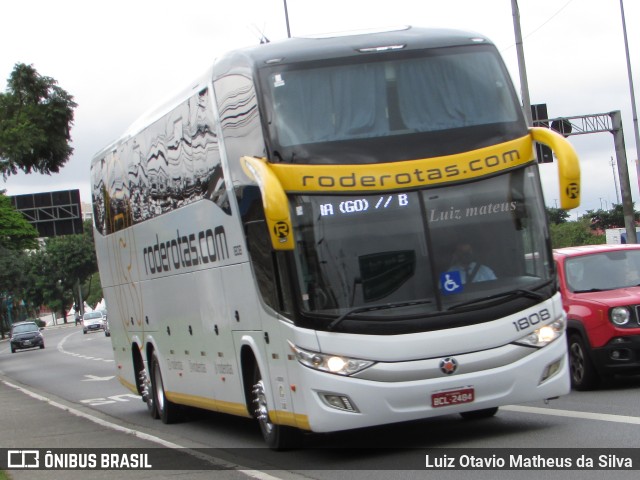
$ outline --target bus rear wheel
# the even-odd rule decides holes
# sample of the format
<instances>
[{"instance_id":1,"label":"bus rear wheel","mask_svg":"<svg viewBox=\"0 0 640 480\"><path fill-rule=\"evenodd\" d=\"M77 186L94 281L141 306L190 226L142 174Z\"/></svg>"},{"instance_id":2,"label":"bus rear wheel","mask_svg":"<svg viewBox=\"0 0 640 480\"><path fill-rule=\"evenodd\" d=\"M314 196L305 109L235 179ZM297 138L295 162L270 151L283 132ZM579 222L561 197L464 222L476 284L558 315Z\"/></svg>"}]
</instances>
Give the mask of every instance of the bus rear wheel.
<instances>
[{"instance_id":1,"label":"bus rear wheel","mask_svg":"<svg viewBox=\"0 0 640 480\"><path fill-rule=\"evenodd\" d=\"M153 403L158 414L163 423L168 424L174 423L178 421L180 416L179 406L170 401L166 397L159 362L155 353L152 354L151 369L151 380Z\"/></svg>"},{"instance_id":2,"label":"bus rear wheel","mask_svg":"<svg viewBox=\"0 0 640 480\"><path fill-rule=\"evenodd\" d=\"M267 396L264 382L257 364L254 369L253 384L251 394L253 415L257 420L264 440L268 447L275 450L284 450L293 448L298 445L301 439L301 433L298 429L291 427L273 424L269 416L269 412Z\"/></svg>"},{"instance_id":3,"label":"bus rear wheel","mask_svg":"<svg viewBox=\"0 0 640 480\"><path fill-rule=\"evenodd\" d=\"M149 372L147 368L142 368L138 375L139 389L142 393L142 400L146 403L148 411L152 419L156 419L160 418L154 399L153 390L152 386Z\"/></svg>"}]
</instances>

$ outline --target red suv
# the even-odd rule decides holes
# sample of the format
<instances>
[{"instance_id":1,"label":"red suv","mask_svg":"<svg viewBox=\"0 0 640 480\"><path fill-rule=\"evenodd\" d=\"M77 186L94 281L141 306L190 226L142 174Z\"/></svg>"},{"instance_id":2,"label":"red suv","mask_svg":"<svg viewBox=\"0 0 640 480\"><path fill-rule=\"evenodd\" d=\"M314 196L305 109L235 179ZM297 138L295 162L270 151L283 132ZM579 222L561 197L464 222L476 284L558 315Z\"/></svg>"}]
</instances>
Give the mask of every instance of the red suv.
<instances>
[{"instance_id":1,"label":"red suv","mask_svg":"<svg viewBox=\"0 0 640 480\"><path fill-rule=\"evenodd\" d=\"M587 390L596 387L601 380L606 380L616 374L640 374L640 244L622 244L618 245L599 245L563 248L554 250L563 304L568 320L567 336L569 344L569 356L572 386L577 390Z\"/></svg>"}]
</instances>

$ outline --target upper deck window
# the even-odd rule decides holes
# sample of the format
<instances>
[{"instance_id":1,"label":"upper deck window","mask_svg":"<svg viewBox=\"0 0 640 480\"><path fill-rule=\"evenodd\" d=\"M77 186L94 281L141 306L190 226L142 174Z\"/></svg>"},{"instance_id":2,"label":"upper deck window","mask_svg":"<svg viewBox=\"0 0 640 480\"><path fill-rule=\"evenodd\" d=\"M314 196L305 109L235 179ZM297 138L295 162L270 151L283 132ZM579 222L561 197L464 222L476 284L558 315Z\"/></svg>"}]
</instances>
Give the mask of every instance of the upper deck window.
<instances>
[{"instance_id":1,"label":"upper deck window","mask_svg":"<svg viewBox=\"0 0 640 480\"><path fill-rule=\"evenodd\" d=\"M510 81L495 50L484 46L468 46L423 51L409 56L404 53L373 55L343 59L329 63L310 62L296 65L281 65L269 68L265 80L270 112L272 142L279 155L289 150L287 161L316 162L312 157L328 146L316 148L320 144L398 137L392 140L403 141L401 136L438 133L489 125L496 126L489 136L504 134L505 126L522 123L522 115ZM409 159L428 156L418 150L414 153L407 153ZM435 141L423 136L423 140Z\"/></svg>"}]
</instances>

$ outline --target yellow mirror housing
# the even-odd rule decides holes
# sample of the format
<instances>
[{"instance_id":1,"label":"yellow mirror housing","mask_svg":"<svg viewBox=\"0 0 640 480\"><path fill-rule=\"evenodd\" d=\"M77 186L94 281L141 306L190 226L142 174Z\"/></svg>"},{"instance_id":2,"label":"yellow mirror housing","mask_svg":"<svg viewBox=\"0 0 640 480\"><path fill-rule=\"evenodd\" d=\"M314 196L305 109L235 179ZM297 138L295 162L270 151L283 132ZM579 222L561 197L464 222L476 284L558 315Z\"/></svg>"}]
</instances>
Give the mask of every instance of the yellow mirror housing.
<instances>
[{"instance_id":1,"label":"yellow mirror housing","mask_svg":"<svg viewBox=\"0 0 640 480\"><path fill-rule=\"evenodd\" d=\"M541 127L533 127L529 129L532 139L537 142L542 143L550 147L553 151L557 159L558 165L559 187L560 204L561 208L567 210L575 208L580 205L580 168L577 154L570 142L566 140L563 136L550 129Z\"/></svg>"},{"instance_id":2,"label":"yellow mirror housing","mask_svg":"<svg viewBox=\"0 0 640 480\"><path fill-rule=\"evenodd\" d=\"M273 248L277 250L293 250L294 246L293 233L287 196L280 182L270 167L265 159L245 156L241 158L241 165L246 174L257 183L261 191L264 210Z\"/></svg>"}]
</instances>

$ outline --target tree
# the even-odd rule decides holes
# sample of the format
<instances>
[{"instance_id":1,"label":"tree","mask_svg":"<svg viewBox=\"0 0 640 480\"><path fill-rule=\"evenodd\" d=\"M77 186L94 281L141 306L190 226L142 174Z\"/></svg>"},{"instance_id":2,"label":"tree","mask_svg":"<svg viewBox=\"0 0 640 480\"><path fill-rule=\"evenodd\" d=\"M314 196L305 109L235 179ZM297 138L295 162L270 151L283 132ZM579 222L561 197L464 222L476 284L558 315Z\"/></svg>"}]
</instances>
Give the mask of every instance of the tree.
<instances>
[{"instance_id":1,"label":"tree","mask_svg":"<svg viewBox=\"0 0 640 480\"><path fill-rule=\"evenodd\" d=\"M74 117L74 110L77 105L71 95L57 85L57 81L52 78L40 75L32 65L16 64L8 80L6 93L0 93L0 169L5 179L21 170L27 173L35 172L47 174L56 173L67 162L73 150L69 143L71 139L70 132Z\"/></svg>"},{"instance_id":2,"label":"tree","mask_svg":"<svg viewBox=\"0 0 640 480\"><path fill-rule=\"evenodd\" d=\"M547 215L550 223L555 224L559 224L566 223L569 217L569 213L565 210L558 208L546 207Z\"/></svg>"},{"instance_id":3,"label":"tree","mask_svg":"<svg viewBox=\"0 0 640 480\"><path fill-rule=\"evenodd\" d=\"M550 231L552 247L555 248L595 244L601 244L606 242L606 237L603 235L594 235L590 227L590 218L584 215L580 220L556 224L552 223L550 226Z\"/></svg>"},{"instance_id":4,"label":"tree","mask_svg":"<svg viewBox=\"0 0 640 480\"><path fill-rule=\"evenodd\" d=\"M18 251L35 248L37 245L38 231L26 220L22 214L15 209L10 200L1 190L0 192L0 246L10 250Z\"/></svg>"},{"instance_id":5,"label":"tree","mask_svg":"<svg viewBox=\"0 0 640 480\"><path fill-rule=\"evenodd\" d=\"M97 271L97 261L90 229L82 234L57 237L46 239L44 251L33 256L32 273L34 280L34 289L31 293L33 297L42 299L52 310L60 312L66 321L66 307L72 303L79 302L77 288Z\"/></svg>"},{"instance_id":6,"label":"tree","mask_svg":"<svg viewBox=\"0 0 640 480\"><path fill-rule=\"evenodd\" d=\"M9 329L12 322L16 320L15 314L17 309L15 307L21 303L25 298L25 294L27 283L27 279L25 273L27 269L26 254L21 251L12 250L0 245L0 338L5 338L5 334Z\"/></svg>"},{"instance_id":7,"label":"tree","mask_svg":"<svg viewBox=\"0 0 640 480\"><path fill-rule=\"evenodd\" d=\"M609 210L590 210L586 212L585 216L590 218L591 222L591 230L605 230L611 228L625 228L625 222L623 208L623 204L613 204L613 208ZM638 222L640 219L640 214L634 210L634 222Z\"/></svg>"},{"instance_id":8,"label":"tree","mask_svg":"<svg viewBox=\"0 0 640 480\"><path fill-rule=\"evenodd\" d=\"M0 318L0 337L4 338L5 334L14 318L14 306L23 301L26 282L25 277L25 249L35 249L38 245L37 239L38 232L13 206L9 198L0 191Z\"/></svg>"}]
</instances>

